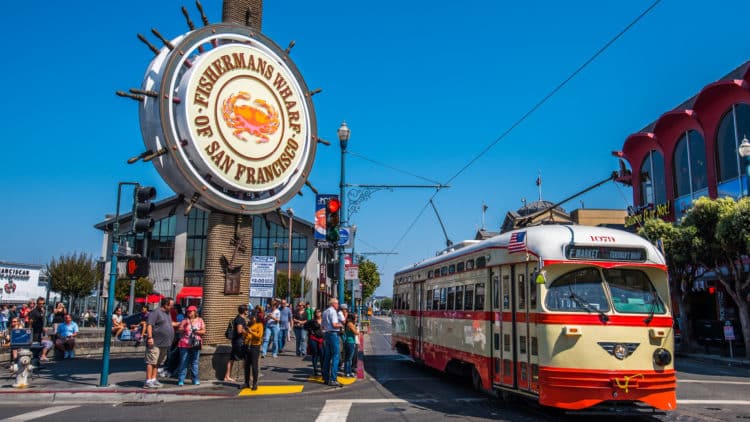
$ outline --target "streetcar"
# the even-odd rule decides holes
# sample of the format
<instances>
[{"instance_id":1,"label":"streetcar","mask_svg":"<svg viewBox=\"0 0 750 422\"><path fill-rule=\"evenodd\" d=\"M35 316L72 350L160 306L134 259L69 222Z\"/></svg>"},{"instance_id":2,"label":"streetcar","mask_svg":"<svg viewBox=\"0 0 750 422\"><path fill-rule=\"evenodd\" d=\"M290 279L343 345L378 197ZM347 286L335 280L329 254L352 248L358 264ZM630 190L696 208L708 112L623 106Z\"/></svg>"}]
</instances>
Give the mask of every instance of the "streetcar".
<instances>
[{"instance_id":1,"label":"streetcar","mask_svg":"<svg viewBox=\"0 0 750 422\"><path fill-rule=\"evenodd\" d=\"M539 225L507 232L482 241L472 240L451 247L430 258L399 271L394 275L392 345L395 350L437 370L470 376L475 388L503 396L522 395L546 406L573 412L643 411L660 413L676 409L676 379L673 361L673 327L666 265L663 256L654 245L632 233L608 228L573 225Z\"/></svg>"}]
</instances>

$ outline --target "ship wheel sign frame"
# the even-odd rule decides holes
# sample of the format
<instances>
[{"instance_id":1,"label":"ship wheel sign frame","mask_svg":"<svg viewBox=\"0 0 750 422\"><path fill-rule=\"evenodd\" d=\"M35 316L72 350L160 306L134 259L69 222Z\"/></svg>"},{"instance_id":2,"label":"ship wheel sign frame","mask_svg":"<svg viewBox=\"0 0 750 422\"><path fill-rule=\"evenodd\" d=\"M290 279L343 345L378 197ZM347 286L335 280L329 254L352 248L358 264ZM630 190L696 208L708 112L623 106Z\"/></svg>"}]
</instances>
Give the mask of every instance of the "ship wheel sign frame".
<instances>
[{"instance_id":1,"label":"ship wheel sign frame","mask_svg":"<svg viewBox=\"0 0 750 422\"><path fill-rule=\"evenodd\" d=\"M195 29L170 41L164 39L156 30L151 31L165 43L159 50L139 35L156 55L147 68L141 87L119 95L139 100L139 119L146 151L128 162L151 161L170 188L190 201L186 214L193 205L235 214L260 214L278 209L296 195L307 181L314 161L318 139L315 114L311 96L320 90L311 92L288 54L291 47L283 50L270 39L248 27L232 24L214 24Z\"/></svg>"}]
</instances>

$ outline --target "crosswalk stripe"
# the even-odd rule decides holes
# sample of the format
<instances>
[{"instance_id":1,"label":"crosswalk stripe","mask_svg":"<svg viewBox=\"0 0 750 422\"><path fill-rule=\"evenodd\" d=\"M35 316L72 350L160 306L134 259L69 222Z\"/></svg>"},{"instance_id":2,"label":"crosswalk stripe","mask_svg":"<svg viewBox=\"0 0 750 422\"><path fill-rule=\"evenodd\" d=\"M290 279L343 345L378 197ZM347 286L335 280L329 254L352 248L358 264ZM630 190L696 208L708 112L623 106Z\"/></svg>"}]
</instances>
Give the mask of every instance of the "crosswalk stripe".
<instances>
[{"instance_id":1,"label":"crosswalk stripe","mask_svg":"<svg viewBox=\"0 0 750 422\"><path fill-rule=\"evenodd\" d=\"M75 405L71 406L56 406L38 410L29 412L4 419L0 420L0 422L23 422L28 421L47 416L53 414L72 409L79 407L80 406Z\"/></svg>"},{"instance_id":2,"label":"crosswalk stripe","mask_svg":"<svg viewBox=\"0 0 750 422\"><path fill-rule=\"evenodd\" d=\"M323 408L317 418L315 422L338 422L346 420L353 403L362 404L374 404L397 403L407 403L407 401L402 399L353 399L349 400L343 399L341 400L327 400Z\"/></svg>"}]
</instances>

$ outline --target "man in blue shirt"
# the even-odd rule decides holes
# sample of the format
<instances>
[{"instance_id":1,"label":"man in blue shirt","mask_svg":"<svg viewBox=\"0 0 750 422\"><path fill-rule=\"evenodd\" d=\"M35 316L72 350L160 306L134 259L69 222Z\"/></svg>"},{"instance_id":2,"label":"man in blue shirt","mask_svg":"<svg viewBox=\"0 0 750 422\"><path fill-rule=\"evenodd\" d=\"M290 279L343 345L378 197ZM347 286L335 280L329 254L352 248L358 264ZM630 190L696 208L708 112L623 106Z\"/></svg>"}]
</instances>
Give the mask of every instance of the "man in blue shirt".
<instances>
[{"instance_id":1,"label":"man in blue shirt","mask_svg":"<svg viewBox=\"0 0 750 422\"><path fill-rule=\"evenodd\" d=\"M279 328L280 334L280 340L278 344L280 344L279 353L283 351L286 342L290 340L290 328L292 320L292 313L285 299L281 301L280 314Z\"/></svg>"},{"instance_id":2,"label":"man in blue shirt","mask_svg":"<svg viewBox=\"0 0 750 422\"><path fill-rule=\"evenodd\" d=\"M324 344L323 355L322 372L323 381L330 386L340 387L344 386L337 381L337 374L339 363L340 352L339 335L342 325L339 319L337 310L339 304L336 298L329 299L329 307L323 312L321 327L324 334Z\"/></svg>"},{"instance_id":3,"label":"man in blue shirt","mask_svg":"<svg viewBox=\"0 0 750 422\"><path fill-rule=\"evenodd\" d=\"M77 324L73 322L70 314L66 314L64 318L64 323L59 325L56 332L57 336L55 343L56 348L64 352L64 359L70 358L74 358L75 354L74 350L75 346L75 338L79 332L79 328Z\"/></svg>"}]
</instances>

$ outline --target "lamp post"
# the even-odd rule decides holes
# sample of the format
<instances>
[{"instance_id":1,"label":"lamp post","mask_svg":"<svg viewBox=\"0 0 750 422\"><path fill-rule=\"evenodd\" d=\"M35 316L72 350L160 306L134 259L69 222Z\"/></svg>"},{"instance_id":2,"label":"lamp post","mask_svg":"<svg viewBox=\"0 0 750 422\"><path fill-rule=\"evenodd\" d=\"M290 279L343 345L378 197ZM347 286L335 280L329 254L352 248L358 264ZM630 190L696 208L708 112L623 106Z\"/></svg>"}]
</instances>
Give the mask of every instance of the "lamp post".
<instances>
[{"instance_id":1,"label":"lamp post","mask_svg":"<svg viewBox=\"0 0 750 422\"><path fill-rule=\"evenodd\" d=\"M287 268L288 286L288 293L287 302L290 306L292 305L291 286L291 273L292 251L292 244L293 222L293 217L294 213L292 208L287 209L287 213L289 217L289 223L288 246L288 264Z\"/></svg>"},{"instance_id":2,"label":"lamp post","mask_svg":"<svg viewBox=\"0 0 750 422\"><path fill-rule=\"evenodd\" d=\"M340 225L344 227L347 223L345 201L345 155L348 142L350 135L350 130L346 124L347 123L343 121L337 132L340 143L341 153L340 198ZM338 282L338 298L340 303L344 303L345 296L344 295L345 286L344 275L345 271L344 252L344 247L339 242L338 249L339 269L338 273L339 277Z\"/></svg>"},{"instance_id":3,"label":"lamp post","mask_svg":"<svg viewBox=\"0 0 750 422\"><path fill-rule=\"evenodd\" d=\"M747 136L744 136L742 141L738 149L738 152L744 163L742 163L745 167L745 179L746 181L745 186L745 190L742 194L746 195L750 194L750 140L748 140Z\"/></svg>"}]
</instances>

